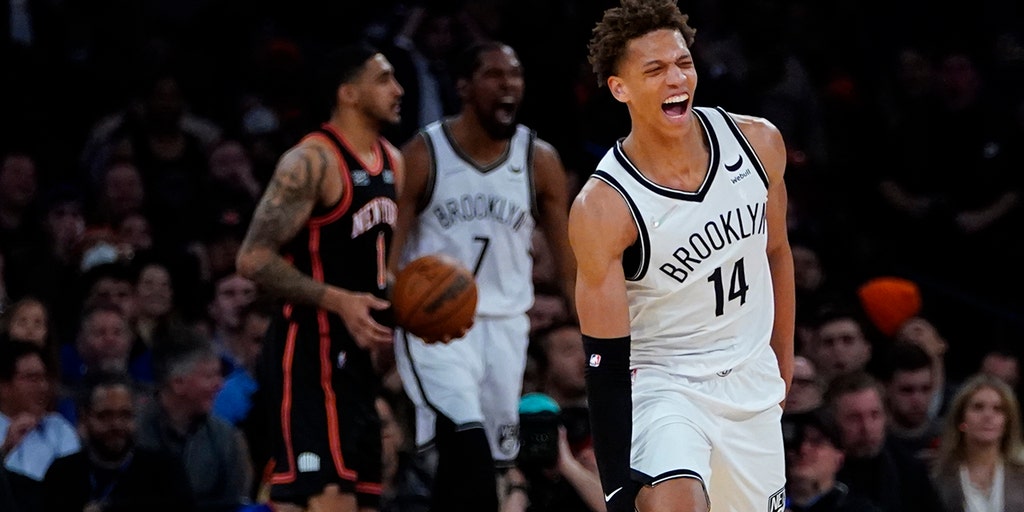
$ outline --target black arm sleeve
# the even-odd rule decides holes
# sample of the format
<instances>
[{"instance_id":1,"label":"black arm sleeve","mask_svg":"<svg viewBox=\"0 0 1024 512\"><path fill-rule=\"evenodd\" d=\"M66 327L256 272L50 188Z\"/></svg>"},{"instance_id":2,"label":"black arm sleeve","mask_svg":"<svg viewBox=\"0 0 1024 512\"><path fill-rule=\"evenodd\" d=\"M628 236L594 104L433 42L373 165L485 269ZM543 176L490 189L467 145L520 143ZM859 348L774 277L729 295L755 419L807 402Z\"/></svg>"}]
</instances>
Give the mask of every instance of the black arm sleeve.
<instances>
[{"instance_id":1,"label":"black arm sleeve","mask_svg":"<svg viewBox=\"0 0 1024 512\"><path fill-rule=\"evenodd\" d=\"M586 382L594 451L607 504L607 512L633 512L636 493L638 489L630 477L630 456L632 425L631 383L629 366L630 348L630 337L600 339L583 335L584 349L587 357Z\"/></svg>"}]
</instances>

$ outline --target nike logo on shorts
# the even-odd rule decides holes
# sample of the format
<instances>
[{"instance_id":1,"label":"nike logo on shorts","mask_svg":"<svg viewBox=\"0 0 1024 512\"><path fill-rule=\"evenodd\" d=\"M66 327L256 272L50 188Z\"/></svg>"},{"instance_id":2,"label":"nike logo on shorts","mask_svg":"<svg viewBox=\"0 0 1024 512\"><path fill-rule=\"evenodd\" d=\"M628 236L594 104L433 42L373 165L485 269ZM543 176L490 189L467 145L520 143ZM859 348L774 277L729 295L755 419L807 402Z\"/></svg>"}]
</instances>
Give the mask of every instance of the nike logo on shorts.
<instances>
[{"instance_id":1,"label":"nike logo on shorts","mask_svg":"<svg viewBox=\"0 0 1024 512\"><path fill-rule=\"evenodd\" d=\"M624 488L620 486L620 487L616 489L610 493L604 496L606 503L610 501L614 496L616 494Z\"/></svg>"}]
</instances>

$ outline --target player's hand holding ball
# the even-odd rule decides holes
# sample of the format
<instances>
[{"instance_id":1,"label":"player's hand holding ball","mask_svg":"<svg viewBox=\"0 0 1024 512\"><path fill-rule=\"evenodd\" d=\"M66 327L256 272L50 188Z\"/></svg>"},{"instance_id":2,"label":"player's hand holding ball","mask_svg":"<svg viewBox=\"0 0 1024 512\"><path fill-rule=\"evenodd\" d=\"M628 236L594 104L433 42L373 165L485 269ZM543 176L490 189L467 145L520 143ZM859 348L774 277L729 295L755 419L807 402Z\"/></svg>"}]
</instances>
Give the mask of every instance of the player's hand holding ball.
<instances>
[{"instance_id":1,"label":"player's hand holding ball","mask_svg":"<svg viewBox=\"0 0 1024 512\"><path fill-rule=\"evenodd\" d=\"M391 298L397 324L428 343L449 342L465 335L473 323L477 304L477 287L472 274L455 259L445 255L435 254L416 259L400 270L395 280Z\"/></svg>"}]
</instances>

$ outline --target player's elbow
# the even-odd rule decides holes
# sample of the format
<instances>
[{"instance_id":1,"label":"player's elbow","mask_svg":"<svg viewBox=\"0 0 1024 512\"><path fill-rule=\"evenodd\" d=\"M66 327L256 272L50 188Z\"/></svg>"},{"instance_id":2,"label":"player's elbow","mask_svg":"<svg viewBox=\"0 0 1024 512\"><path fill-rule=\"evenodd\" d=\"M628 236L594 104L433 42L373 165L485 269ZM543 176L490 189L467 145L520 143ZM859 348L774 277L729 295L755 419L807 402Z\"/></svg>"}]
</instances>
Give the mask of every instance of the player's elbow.
<instances>
[{"instance_id":1,"label":"player's elbow","mask_svg":"<svg viewBox=\"0 0 1024 512\"><path fill-rule=\"evenodd\" d=\"M250 248L243 247L238 253L235 260L236 270L241 276L254 281L258 281L257 277L261 268L266 264L266 259L259 249L248 247Z\"/></svg>"}]
</instances>

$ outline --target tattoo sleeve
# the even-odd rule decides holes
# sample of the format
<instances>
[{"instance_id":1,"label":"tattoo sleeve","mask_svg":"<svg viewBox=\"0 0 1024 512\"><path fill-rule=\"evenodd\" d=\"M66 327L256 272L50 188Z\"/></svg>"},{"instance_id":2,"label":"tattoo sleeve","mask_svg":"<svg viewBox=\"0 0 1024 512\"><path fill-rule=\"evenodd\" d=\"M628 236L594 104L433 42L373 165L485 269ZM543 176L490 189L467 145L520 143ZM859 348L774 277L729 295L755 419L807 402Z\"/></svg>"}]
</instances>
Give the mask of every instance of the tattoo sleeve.
<instances>
[{"instance_id":1,"label":"tattoo sleeve","mask_svg":"<svg viewBox=\"0 0 1024 512\"><path fill-rule=\"evenodd\" d=\"M326 156L320 148L315 148L315 152L305 148L297 148L282 158L266 191L256 209L248 232L240 250L244 257L251 257L252 269L249 276L268 292L294 302L318 305L327 289L326 285L301 272L283 258L279 253L281 246L290 241L308 220L318 197L327 162Z\"/></svg>"}]
</instances>

